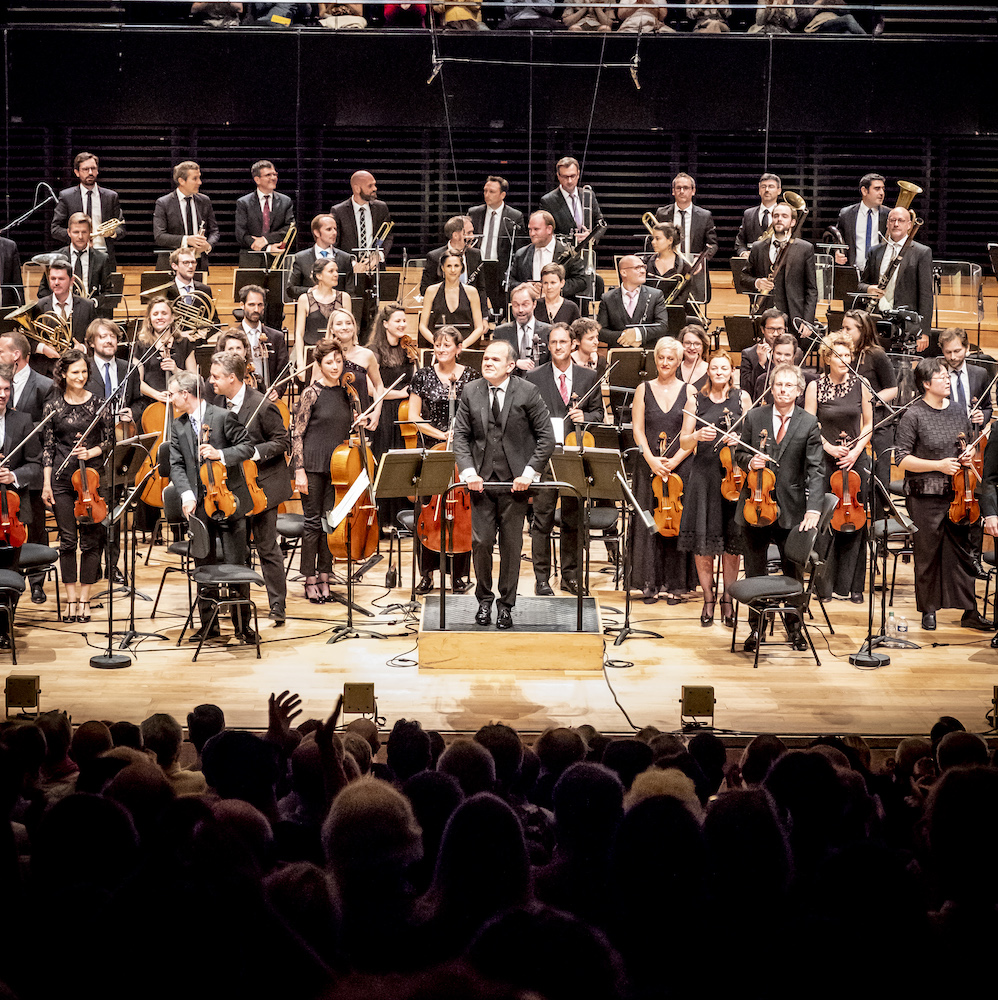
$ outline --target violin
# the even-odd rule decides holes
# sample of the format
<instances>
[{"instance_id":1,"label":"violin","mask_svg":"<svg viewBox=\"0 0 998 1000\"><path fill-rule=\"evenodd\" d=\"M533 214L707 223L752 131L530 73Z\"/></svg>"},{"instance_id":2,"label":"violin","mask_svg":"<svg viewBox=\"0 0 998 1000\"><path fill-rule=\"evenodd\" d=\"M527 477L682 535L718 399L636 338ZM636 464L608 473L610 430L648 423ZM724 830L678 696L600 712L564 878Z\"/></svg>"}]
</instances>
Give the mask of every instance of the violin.
<instances>
[{"instance_id":1,"label":"violin","mask_svg":"<svg viewBox=\"0 0 998 1000\"><path fill-rule=\"evenodd\" d=\"M683 509L682 502L683 483L681 477L674 472L670 472L664 478L654 474L652 489L656 502L653 514L658 533L665 537L674 537L679 534L681 518ZM659 458L666 459L667 434L663 431L659 437Z\"/></svg>"},{"instance_id":2,"label":"violin","mask_svg":"<svg viewBox=\"0 0 998 1000\"><path fill-rule=\"evenodd\" d=\"M72 474L71 481L77 492L77 499L74 506L74 515L80 524L94 524L102 522L108 515L107 504L99 494L100 476L97 470L86 466L85 459L81 456L78 460L78 469ZM78 437L78 444L82 440Z\"/></svg>"},{"instance_id":3,"label":"violin","mask_svg":"<svg viewBox=\"0 0 998 1000\"><path fill-rule=\"evenodd\" d=\"M5 484L0 484L0 540L13 547L20 548L27 539L27 528L17 517L20 505L19 495Z\"/></svg>"},{"instance_id":4,"label":"violin","mask_svg":"<svg viewBox=\"0 0 998 1000\"><path fill-rule=\"evenodd\" d=\"M735 462L733 448L726 445L720 449L719 458L723 472L721 487L722 498L733 502L737 501L745 481L746 474L744 469ZM725 406L722 421L727 432L731 430L732 416L730 410Z\"/></svg>"},{"instance_id":5,"label":"violin","mask_svg":"<svg viewBox=\"0 0 998 1000\"><path fill-rule=\"evenodd\" d=\"M227 487L227 471L224 462L217 460L203 460L200 469L200 479L205 488L204 505L206 515L217 521L234 517L239 512L239 500ZM204 435L202 443L210 444L210 425L206 423L201 427Z\"/></svg>"},{"instance_id":6,"label":"violin","mask_svg":"<svg viewBox=\"0 0 998 1000\"><path fill-rule=\"evenodd\" d=\"M375 466L373 454L368 446L363 425L358 424L356 433L335 449L330 461L330 475L335 494L334 507L342 501L355 481L366 468L370 482L366 491L358 498L345 518L333 531L327 534L327 544L332 555L336 558L356 561L369 557L377 549L379 534L376 505L373 490ZM360 399L354 384L354 373L348 372L342 376L342 383L348 395L355 418L359 418L361 412Z\"/></svg>"},{"instance_id":7,"label":"violin","mask_svg":"<svg viewBox=\"0 0 998 1000\"><path fill-rule=\"evenodd\" d=\"M588 431L581 431L581 424L574 424L575 429L567 435L564 445L567 448L575 448L579 447L579 441L581 436L582 446L583 450L595 447L595 439L593 434ZM577 408L579 404L579 397L577 393L573 391L570 400L569 409Z\"/></svg>"},{"instance_id":8,"label":"violin","mask_svg":"<svg viewBox=\"0 0 998 1000\"><path fill-rule=\"evenodd\" d=\"M952 477L954 496L949 508L949 518L952 523L970 525L976 523L980 517L979 504L975 492L981 481L983 474L983 459L980 448L975 444L970 466L961 467ZM957 443L957 458L967 450L966 434L960 433Z\"/></svg>"},{"instance_id":9,"label":"violin","mask_svg":"<svg viewBox=\"0 0 998 1000\"><path fill-rule=\"evenodd\" d=\"M765 527L775 523L779 516L779 507L773 495L776 484L776 475L768 465L759 470L749 470L747 477L749 495L744 502L743 517L747 524L756 527ZM768 432L764 429L760 432L759 451L767 453Z\"/></svg>"},{"instance_id":10,"label":"violin","mask_svg":"<svg viewBox=\"0 0 998 1000\"><path fill-rule=\"evenodd\" d=\"M848 533L858 531L867 524L867 516L864 507L857 502L861 484L860 474L853 469L846 471L839 469L830 477L830 488L839 500L832 516L831 526L834 530ZM848 447L849 443L848 436L844 430L840 436L839 445Z\"/></svg>"},{"instance_id":11,"label":"violin","mask_svg":"<svg viewBox=\"0 0 998 1000\"><path fill-rule=\"evenodd\" d=\"M446 554L471 551L471 506L470 493L465 485L458 489L450 491L444 503L441 495L430 497L422 506L416 522L416 534L423 546L438 553L441 548L441 516L444 524L444 546ZM449 413L449 425L447 439L429 449L451 451L453 446L453 430L456 401L456 375L450 379L448 395ZM454 483L460 473L455 462Z\"/></svg>"}]
</instances>

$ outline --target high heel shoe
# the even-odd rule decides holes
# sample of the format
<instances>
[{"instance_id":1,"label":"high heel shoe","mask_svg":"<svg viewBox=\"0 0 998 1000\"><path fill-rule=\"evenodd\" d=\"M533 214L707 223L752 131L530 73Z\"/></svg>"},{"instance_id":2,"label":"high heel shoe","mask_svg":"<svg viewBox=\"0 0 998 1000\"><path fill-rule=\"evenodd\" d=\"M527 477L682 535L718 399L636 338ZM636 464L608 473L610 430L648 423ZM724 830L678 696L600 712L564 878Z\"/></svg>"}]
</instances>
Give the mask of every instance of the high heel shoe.
<instances>
[{"instance_id":1,"label":"high heel shoe","mask_svg":"<svg viewBox=\"0 0 998 1000\"><path fill-rule=\"evenodd\" d=\"M66 608L63 614L62 619L63 623L73 623L77 621L76 614L77 602L67 602Z\"/></svg>"},{"instance_id":2,"label":"high heel shoe","mask_svg":"<svg viewBox=\"0 0 998 1000\"><path fill-rule=\"evenodd\" d=\"M313 578L307 578L305 582L305 596L311 603L318 604L323 603L320 593L317 581Z\"/></svg>"},{"instance_id":3,"label":"high heel shoe","mask_svg":"<svg viewBox=\"0 0 998 1000\"><path fill-rule=\"evenodd\" d=\"M721 601L722 619L722 623L725 627L734 628L735 622L733 611L733 603L729 597L725 598L723 596ZM725 606L729 610L725 614Z\"/></svg>"},{"instance_id":4,"label":"high heel shoe","mask_svg":"<svg viewBox=\"0 0 998 1000\"><path fill-rule=\"evenodd\" d=\"M708 602L705 597L702 612L700 618L702 627L709 627L713 623L716 598L712 593L712 599Z\"/></svg>"},{"instance_id":5,"label":"high heel shoe","mask_svg":"<svg viewBox=\"0 0 998 1000\"><path fill-rule=\"evenodd\" d=\"M321 599L321 603L326 603L330 601L329 574L319 574L318 581L319 592Z\"/></svg>"},{"instance_id":6,"label":"high heel shoe","mask_svg":"<svg viewBox=\"0 0 998 1000\"><path fill-rule=\"evenodd\" d=\"M88 623L91 621L90 606L89 601L79 602L78 609L78 613L76 619L77 623Z\"/></svg>"}]
</instances>

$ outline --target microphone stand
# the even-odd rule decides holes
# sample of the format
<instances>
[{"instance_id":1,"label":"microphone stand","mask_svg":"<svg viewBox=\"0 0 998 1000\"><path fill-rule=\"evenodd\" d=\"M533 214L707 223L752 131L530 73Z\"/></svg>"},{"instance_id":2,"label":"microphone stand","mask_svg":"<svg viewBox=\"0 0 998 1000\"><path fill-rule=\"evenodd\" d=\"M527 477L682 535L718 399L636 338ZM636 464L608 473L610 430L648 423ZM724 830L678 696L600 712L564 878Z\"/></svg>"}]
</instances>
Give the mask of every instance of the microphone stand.
<instances>
[{"instance_id":1,"label":"microphone stand","mask_svg":"<svg viewBox=\"0 0 998 1000\"><path fill-rule=\"evenodd\" d=\"M57 202L57 198L53 190L46 182L42 181L36 185L33 196L36 200L40 189L44 188L48 191L48 195L44 201L38 202L37 199L29 210L0 229L0 236L29 218L38 210L53 202Z\"/></svg>"}]
</instances>

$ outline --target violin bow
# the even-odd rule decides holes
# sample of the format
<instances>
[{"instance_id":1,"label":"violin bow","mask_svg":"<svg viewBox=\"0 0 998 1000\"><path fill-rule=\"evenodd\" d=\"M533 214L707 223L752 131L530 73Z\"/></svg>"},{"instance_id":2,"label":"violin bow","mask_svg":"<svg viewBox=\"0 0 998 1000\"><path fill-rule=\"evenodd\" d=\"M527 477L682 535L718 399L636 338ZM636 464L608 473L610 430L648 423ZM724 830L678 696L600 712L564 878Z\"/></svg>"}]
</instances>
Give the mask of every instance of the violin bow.
<instances>
[{"instance_id":1,"label":"violin bow","mask_svg":"<svg viewBox=\"0 0 998 1000\"><path fill-rule=\"evenodd\" d=\"M359 421L370 415L377 406L387 397L388 393L392 391L407 377L407 373L403 372L398 377L392 385L384 389L381 395L377 397L365 411L355 418L351 426L351 430L355 427Z\"/></svg>"},{"instance_id":2,"label":"violin bow","mask_svg":"<svg viewBox=\"0 0 998 1000\"><path fill-rule=\"evenodd\" d=\"M990 399L991 390L998 381L998 371L984 391L978 398L973 408L969 411L968 416L972 416L976 412L982 412L982 409L980 405L980 399Z\"/></svg>"},{"instance_id":3,"label":"violin bow","mask_svg":"<svg viewBox=\"0 0 998 1000\"><path fill-rule=\"evenodd\" d=\"M757 449L740 438L737 441L737 447L742 447L772 463L774 467L779 468L779 463L771 456ZM720 437L722 441L725 436L730 436L735 427L730 430L726 431L718 427L714 424L700 417L694 413L690 413L696 421L705 426L714 429Z\"/></svg>"},{"instance_id":4,"label":"violin bow","mask_svg":"<svg viewBox=\"0 0 998 1000\"><path fill-rule=\"evenodd\" d=\"M620 362L615 360L604 372L586 394L577 401L576 407L581 408L584 403L591 397L596 390L601 388L603 383L608 381L610 373Z\"/></svg>"},{"instance_id":5,"label":"violin bow","mask_svg":"<svg viewBox=\"0 0 998 1000\"><path fill-rule=\"evenodd\" d=\"M42 419L23 440L6 454L0 462L0 471L8 467L12 458L37 434L42 430L46 423L56 415L53 409L49 414Z\"/></svg>"}]
</instances>

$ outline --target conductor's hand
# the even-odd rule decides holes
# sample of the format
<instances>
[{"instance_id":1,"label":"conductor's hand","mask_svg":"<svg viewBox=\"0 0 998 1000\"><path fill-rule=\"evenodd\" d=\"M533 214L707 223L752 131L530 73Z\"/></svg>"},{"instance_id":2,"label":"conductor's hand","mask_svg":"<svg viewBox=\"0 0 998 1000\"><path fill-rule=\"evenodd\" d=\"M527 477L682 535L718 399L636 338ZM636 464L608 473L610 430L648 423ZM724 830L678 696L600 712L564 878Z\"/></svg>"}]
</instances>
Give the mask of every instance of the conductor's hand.
<instances>
[{"instance_id":1,"label":"conductor's hand","mask_svg":"<svg viewBox=\"0 0 998 1000\"><path fill-rule=\"evenodd\" d=\"M482 477L477 475L468 478L465 483L469 489L478 492L482 492L484 489L484 481Z\"/></svg>"},{"instance_id":2,"label":"conductor's hand","mask_svg":"<svg viewBox=\"0 0 998 1000\"><path fill-rule=\"evenodd\" d=\"M514 492L521 492L529 489L533 481L531 477L524 476L520 476L513 479L512 490Z\"/></svg>"},{"instance_id":3,"label":"conductor's hand","mask_svg":"<svg viewBox=\"0 0 998 1000\"><path fill-rule=\"evenodd\" d=\"M799 529L801 531L806 531L816 527L819 519L820 513L819 511L809 510L805 514L800 524Z\"/></svg>"}]
</instances>

